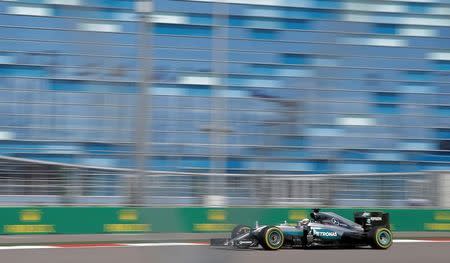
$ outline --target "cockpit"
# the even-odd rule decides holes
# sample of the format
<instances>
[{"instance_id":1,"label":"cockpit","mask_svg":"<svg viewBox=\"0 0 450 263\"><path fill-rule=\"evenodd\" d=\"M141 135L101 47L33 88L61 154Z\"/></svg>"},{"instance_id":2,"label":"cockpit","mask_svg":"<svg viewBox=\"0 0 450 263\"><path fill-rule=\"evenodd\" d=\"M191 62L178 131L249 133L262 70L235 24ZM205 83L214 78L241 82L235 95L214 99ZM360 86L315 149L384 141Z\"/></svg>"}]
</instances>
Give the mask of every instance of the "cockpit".
<instances>
[{"instance_id":1,"label":"cockpit","mask_svg":"<svg viewBox=\"0 0 450 263\"><path fill-rule=\"evenodd\" d=\"M334 225L347 228L361 228L361 226L350 220L343 217L332 212L322 212L314 211L314 212L310 214L311 218L312 221L318 223L325 224Z\"/></svg>"}]
</instances>

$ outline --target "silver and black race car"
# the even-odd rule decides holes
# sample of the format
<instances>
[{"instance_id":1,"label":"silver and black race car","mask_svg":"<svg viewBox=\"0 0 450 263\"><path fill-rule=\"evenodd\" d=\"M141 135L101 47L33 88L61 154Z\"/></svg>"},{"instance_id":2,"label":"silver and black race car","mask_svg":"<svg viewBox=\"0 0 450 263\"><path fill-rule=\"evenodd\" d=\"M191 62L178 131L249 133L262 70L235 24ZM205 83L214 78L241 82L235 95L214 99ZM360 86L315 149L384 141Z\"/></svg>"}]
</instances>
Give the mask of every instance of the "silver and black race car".
<instances>
[{"instance_id":1,"label":"silver and black race car","mask_svg":"<svg viewBox=\"0 0 450 263\"><path fill-rule=\"evenodd\" d=\"M344 247L348 248L369 246L376 249L388 249L392 244L393 240L393 236L390 230L389 217L389 213L379 212L354 212L354 221L352 221L332 212L322 212L318 209L314 209L309 218L298 221L296 225L290 225L286 223L274 226L273 225L259 226L257 222L254 228L244 225L239 225L234 228L231 234L231 238L211 239L211 246L226 246L238 248L255 248L260 246L268 250L276 250L282 248L300 248L323 247Z\"/></svg>"}]
</instances>

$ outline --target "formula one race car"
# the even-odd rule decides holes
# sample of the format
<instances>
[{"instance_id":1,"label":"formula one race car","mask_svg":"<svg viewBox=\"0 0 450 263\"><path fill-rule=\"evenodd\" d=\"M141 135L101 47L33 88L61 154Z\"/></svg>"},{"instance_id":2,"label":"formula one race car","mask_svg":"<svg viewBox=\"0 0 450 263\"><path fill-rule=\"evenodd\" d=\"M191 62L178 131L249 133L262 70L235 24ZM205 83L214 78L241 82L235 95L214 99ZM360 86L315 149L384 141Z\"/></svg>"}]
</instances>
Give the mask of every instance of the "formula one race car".
<instances>
[{"instance_id":1,"label":"formula one race car","mask_svg":"<svg viewBox=\"0 0 450 263\"><path fill-rule=\"evenodd\" d=\"M295 225L289 225L286 223L275 226L258 226L257 222L254 228L243 225L239 225L234 228L231 234L231 238L211 239L211 246L226 246L238 248L254 248L261 246L267 250L276 250L282 248L299 248L322 247L344 247L349 248L369 246L376 249L387 249L392 245L393 239L389 223L389 214L381 212L354 212L354 222L350 220L331 212L322 212L318 209L314 209L310 215L310 219L306 218L300 221Z\"/></svg>"}]
</instances>

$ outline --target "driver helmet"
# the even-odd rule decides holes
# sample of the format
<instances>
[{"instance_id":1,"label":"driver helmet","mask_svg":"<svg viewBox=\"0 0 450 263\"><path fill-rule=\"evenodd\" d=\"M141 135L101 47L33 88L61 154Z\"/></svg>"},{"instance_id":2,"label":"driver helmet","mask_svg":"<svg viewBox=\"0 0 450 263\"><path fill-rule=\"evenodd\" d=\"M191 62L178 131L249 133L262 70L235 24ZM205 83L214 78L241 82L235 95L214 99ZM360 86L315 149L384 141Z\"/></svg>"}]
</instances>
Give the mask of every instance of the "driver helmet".
<instances>
[{"instance_id":1,"label":"driver helmet","mask_svg":"<svg viewBox=\"0 0 450 263\"><path fill-rule=\"evenodd\" d=\"M300 224L301 222L301 225L308 225L310 223L310 219L306 218L302 220L301 220Z\"/></svg>"}]
</instances>

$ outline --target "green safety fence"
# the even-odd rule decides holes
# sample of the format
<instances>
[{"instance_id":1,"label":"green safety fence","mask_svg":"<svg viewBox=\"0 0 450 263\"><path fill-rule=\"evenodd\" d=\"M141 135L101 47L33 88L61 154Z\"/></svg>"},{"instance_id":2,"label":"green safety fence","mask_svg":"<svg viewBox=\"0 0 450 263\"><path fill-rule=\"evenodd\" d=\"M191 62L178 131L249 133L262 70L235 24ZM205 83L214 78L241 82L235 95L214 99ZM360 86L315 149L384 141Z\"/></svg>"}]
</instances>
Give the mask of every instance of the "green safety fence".
<instances>
[{"instance_id":1,"label":"green safety fence","mask_svg":"<svg viewBox=\"0 0 450 263\"><path fill-rule=\"evenodd\" d=\"M308 216L310 209L300 208L204 208L196 207L174 208L146 208L106 207L5 207L0 209L0 234L88 234L111 233L143 233L148 232L171 233L214 232L225 232L230 230L237 224L254 225L257 220L260 225L267 224L276 224L284 222L293 223ZM388 209L372 208L368 209L340 208L325 208L321 211L332 211L352 220L354 211L384 211L390 213L391 224L393 231L450 231L450 210L422 209Z\"/></svg>"}]
</instances>

